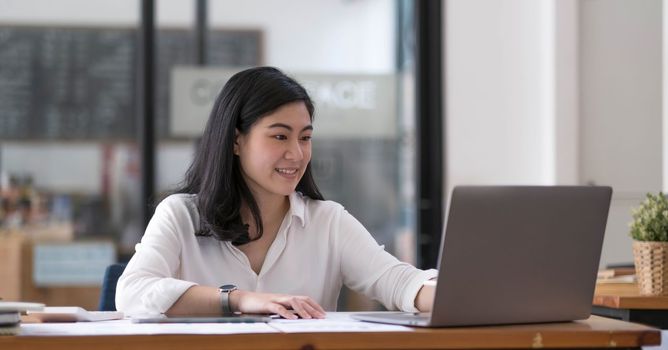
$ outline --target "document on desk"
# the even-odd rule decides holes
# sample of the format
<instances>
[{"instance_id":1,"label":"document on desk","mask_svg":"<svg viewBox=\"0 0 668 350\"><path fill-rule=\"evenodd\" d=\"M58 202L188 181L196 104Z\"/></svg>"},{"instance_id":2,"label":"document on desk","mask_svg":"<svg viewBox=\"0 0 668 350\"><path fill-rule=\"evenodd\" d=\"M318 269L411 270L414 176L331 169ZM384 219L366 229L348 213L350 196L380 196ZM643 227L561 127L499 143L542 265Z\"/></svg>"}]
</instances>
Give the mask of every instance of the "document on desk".
<instances>
[{"instance_id":1,"label":"document on desk","mask_svg":"<svg viewBox=\"0 0 668 350\"><path fill-rule=\"evenodd\" d=\"M204 323L189 324L185 323L181 324L174 323L160 324L140 324L132 323L130 319L95 322L57 323L29 323L21 324L19 336L85 336L108 335L147 335L170 334L232 334L255 333L277 333L279 331L265 323L214 323L210 324Z\"/></svg>"},{"instance_id":2,"label":"document on desk","mask_svg":"<svg viewBox=\"0 0 668 350\"><path fill-rule=\"evenodd\" d=\"M310 320L302 319L294 320L276 319L266 323L134 323L129 319L94 322L48 323L21 323L19 336L85 336L108 335L148 335L171 334L233 334L256 333L304 333L327 332L401 332L412 331L412 328L402 326L371 323L353 320L348 312L330 312L325 319L316 319Z\"/></svg>"},{"instance_id":3,"label":"document on desk","mask_svg":"<svg viewBox=\"0 0 668 350\"><path fill-rule=\"evenodd\" d=\"M353 313L343 312L329 312L325 319L304 319L292 320L280 319L272 320L269 325L284 333L304 333L327 332L409 332L414 330L409 327L366 322L355 320L349 316Z\"/></svg>"}]
</instances>

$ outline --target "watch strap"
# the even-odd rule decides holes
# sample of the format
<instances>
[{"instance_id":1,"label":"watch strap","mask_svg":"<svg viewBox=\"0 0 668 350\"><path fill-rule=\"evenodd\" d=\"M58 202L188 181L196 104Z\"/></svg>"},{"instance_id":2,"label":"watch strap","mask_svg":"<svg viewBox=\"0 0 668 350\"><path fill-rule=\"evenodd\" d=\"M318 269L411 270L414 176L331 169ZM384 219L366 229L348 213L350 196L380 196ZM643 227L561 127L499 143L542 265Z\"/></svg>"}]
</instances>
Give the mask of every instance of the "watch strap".
<instances>
[{"instance_id":1,"label":"watch strap","mask_svg":"<svg viewBox=\"0 0 668 350\"><path fill-rule=\"evenodd\" d=\"M234 313L232 309L230 304L230 300L229 296L232 291L237 290L237 287L233 285L224 285L219 288L221 310L223 315L229 315Z\"/></svg>"}]
</instances>

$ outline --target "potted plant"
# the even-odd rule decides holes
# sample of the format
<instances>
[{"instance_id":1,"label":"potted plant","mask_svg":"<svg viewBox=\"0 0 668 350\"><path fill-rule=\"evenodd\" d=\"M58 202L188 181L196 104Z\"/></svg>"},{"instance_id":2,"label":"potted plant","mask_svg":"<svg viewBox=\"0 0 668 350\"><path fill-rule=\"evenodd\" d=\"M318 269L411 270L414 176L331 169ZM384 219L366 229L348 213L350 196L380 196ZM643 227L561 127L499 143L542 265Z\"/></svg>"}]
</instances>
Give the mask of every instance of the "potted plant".
<instances>
[{"instance_id":1,"label":"potted plant","mask_svg":"<svg viewBox=\"0 0 668 350\"><path fill-rule=\"evenodd\" d=\"M633 220L630 225L630 235L633 239L633 248L634 260L639 291L641 295L668 295L668 199L662 192L654 195L648 193L646 199L636 208L632 212Z\"/></svg>"}]
</instances>

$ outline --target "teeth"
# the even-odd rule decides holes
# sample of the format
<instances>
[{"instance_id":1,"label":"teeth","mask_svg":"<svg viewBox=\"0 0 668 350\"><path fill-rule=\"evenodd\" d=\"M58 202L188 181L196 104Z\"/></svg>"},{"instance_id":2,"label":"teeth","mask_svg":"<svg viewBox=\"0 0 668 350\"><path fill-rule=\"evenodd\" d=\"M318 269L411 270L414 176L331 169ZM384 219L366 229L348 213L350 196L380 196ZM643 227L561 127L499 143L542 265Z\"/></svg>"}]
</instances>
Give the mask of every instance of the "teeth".
<instances>
[{"instance_id":1,"label":"teeth","mask_svg":"<svg viewBox=\"0 0 668 350\"><path fill-rule=\"evenodd\" d=\"M297 171L297 169L278 169L277 167L276 171L280 172L278 173L289 174L295 174Z\"/></svg>"}]
</instances>

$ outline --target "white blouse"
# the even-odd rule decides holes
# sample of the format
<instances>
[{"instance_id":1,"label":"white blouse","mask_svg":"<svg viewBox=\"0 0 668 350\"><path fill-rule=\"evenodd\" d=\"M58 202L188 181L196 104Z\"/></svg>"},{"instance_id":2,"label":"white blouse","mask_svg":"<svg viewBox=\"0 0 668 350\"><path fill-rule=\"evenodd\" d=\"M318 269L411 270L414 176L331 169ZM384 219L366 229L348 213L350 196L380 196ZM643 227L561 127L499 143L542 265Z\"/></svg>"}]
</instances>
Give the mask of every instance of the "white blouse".
<instances>
[{"instance_id":1,"label":"white blouse","mask_svg":"<svg viewBox=\"0 0 668 350\"><path fill-rule=\"evenodd\" d=\"M116 308L128 314L149 314L166 312L187 289L194 285L219 286L223 284L235 284L240 290L310 296L327 311L335 311L340 290L344 284L353 290L379 301L387 308L415 312L414 301L422 283L438 275L436 270L423 271L399 261L380 246L363 226L338 203L311 199L295 192L289 196L290 207L267 254L259 274L254 272L246 255L231 243L219 241L212 237L194 236L200 222L194 195L178 194L169 196L159 204L134 255L118 282L116 293Z\"/></svg>"}]
</instances>

